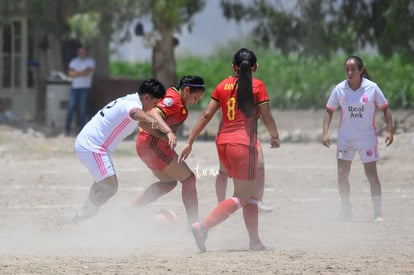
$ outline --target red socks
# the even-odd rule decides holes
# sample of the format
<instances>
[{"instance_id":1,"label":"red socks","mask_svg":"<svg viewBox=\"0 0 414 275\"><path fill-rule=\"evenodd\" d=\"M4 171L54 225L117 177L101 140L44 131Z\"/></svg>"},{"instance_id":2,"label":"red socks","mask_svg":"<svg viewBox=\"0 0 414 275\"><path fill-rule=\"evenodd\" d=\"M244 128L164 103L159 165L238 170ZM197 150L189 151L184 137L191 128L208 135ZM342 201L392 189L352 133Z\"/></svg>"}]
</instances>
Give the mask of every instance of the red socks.
<instances>
[{"instance_id":1,"label":"red socks","mask_svg":"<svg viewBox=\"0 0 414 275\"><path fill-rule=\"evenodd\" d=\"M182 200L184 204L186 210L188 221L190 225L195 222L199 221L199 215L198 202L196 186L196 179L193 173L192 175L183 181L182 182Z\"/></svg>"},{"instance_id":2,"label":"red socks","mask_svg":"<svg viewBox=\"0 0 414 275\"><path fill-rule=\"evenodd\" d=\"M210 215L205 218L203 222L202 227L203 229L208 230L213 227L227 219L228 217L240 208L242 207L242 205L240 199L236 197L233 197L226 199L217 205L210 214Z\"/></svg>"},{"instance_id":3,"label":"red socks","mask_svg":"<svg viewBox=\"0 0 414 275\"><path fill-rule=\"evenodd\" d=\"M215 187L216 191L216 195L218 203L219 203L225 199L226 197L226 193L228 176L227 174L220 171L216 177Z\"/></svg>"}]
</instances>

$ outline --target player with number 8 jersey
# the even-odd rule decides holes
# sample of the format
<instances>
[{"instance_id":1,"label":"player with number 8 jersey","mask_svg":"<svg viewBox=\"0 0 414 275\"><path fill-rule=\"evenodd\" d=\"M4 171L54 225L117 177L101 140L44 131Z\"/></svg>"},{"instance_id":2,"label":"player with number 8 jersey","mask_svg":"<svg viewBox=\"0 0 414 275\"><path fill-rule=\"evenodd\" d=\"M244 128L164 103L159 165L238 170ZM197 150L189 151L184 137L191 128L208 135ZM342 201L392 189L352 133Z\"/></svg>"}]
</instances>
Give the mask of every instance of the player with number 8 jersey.
<instances>
[{"instance_id":1,"label":"player with number 8 jersey","mask_svg":"<svg viewBox=\"0 0 414 275\"><path fill-rule=\"evenodd\" d=\"M229 76L216 86L211 98L219 103L224 102L221 106L223 115L219 130L217 135L216 144L237 143L251 146L257 142L257 121L260 115L258 108L251 119L241 115L236 115L237 110L236 107L236 93L235 93L238 77L234 76ZM264 83L260 80L252 77L254 102L259 106L263 104L269 104L269 98Z\"/></svg>"},{"instance_id":2,"label":"player with number 8 jersey","mask_svg":"<svg viewBox=\"0 0 414 275\"><path fill-rule=\"evenodd\" d=\"M280 147L280 142L277 127L270 110L268 96L263 82L251 76L258 68L256 55L250 50L242 47L234 56L232 66L234 75L227 78L217 85L207 106L195 124L179 157L179 161L185 160L191 152L194 141L217 111L221 108L222 120L216 139L216 144L220 162L226 170L228 175L233 178L234 186L233 196L220 202L204 220L192 224L192 230L197 245L202 252L206 251L205 242L209 230L225 220L238 209L243 208L243 216L250 241L249 250L264 250L265 248L260 239L258 229L258 201L259 197L256 179L258 153L257 146L257 124L260 116L270 135L270 143L272 148Z\"/></svg>"}]
</instances>

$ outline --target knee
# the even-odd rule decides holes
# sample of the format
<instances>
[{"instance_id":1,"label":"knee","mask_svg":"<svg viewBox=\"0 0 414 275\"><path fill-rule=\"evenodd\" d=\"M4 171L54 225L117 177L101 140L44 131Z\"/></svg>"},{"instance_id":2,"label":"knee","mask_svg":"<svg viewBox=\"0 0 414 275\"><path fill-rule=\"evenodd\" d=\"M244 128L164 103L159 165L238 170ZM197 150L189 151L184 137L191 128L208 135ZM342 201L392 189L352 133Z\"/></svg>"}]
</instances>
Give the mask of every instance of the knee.
<instances>
[{"instance_id":1,"label":"knee","mask_svg":"<svg viewBox=\"0 0 414 275\"><path fill-rule=\"evenodd\" d=\"M218 176L223 177L228 177L227 171L223 168L220 168L218 172Z\"/></svg>"},{"instance_id":2,"label":"knee","mask_svg":"<svg viewBox=\"0 0 414 275\"><path fill-rule=\"evenodd\" d=\"M180 182L184 185L186 184L195 185L196 181L195 175L192 172L191 175L182 181Z\"/></svg>"},{"instance_id":3,"label":"knee","mask_svg":"<svg viewBox=\"0 0 414 275\"><path fill-rule=\"evenodd\" d=\"M176 187L177 185L177 181L171 181L167 182L162 182L162 184L165 184L163 185L168 186L172 189Z\"/></svg>"}]
</instances>

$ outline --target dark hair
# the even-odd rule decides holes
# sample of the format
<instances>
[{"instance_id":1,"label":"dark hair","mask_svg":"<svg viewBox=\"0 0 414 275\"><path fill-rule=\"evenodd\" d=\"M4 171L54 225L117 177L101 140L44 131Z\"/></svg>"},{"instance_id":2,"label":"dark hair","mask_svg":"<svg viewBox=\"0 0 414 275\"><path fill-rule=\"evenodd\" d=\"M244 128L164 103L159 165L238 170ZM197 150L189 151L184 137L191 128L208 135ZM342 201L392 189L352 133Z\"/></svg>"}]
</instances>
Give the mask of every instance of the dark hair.
<instances>
[{"instance_id":1,"label":"dark hair","mask_svg":"<svg viewBox=\"0 0 414 275\"><path fill-rule=\"evenodd\" d=\"M242 47L239 51L237 51L233 58L233 65L237 67L237 75L238 77L234 90L237 86L237 109L239 109L243 112L246 117L252 117L254 113L255 106L253 94L252 71L252 67L256 65L257 59L255 55L252 51Z\"/></svg>"},{"instance_id":2,"label":"dark hair","mask_svg":"<svg viewBox=\"0 0 414 275\"><path fill-rule=\"evenodd\" d=\"M166 92L165 88L162 83L155 79L148 79L143 81L138 90L138 94L141 95L147 94L151 95L154 98L162 98L165 96Z\"/></svg>"},{"instance_id":3,"label":"dark hair","mask_svg":"<svg viewBox=\"0 0 414 275\"><path fill-rule=\"evenodd\" d=\"M183 76L180 81L179 87L180 89L186 87L186 86L190 88L190 93L200 91L200 90L205 91L205 87L203 78L199 76L187 75L189 76Z\"/></svg>"},{"instance_id":4,"label":"dark hair","mask_svg":"<svg viewBox=\"0 0 414 275\"><path fill-rule=\"evenodd\" d=\"M352 60L353 60L357 63L358 69L360 69L364 68L364 72L361 75L361 77L364 77L370 80L372 79L371 75L368 72L363 63L363 59L358 56L352 55L350 56L348 56L345 61L344 64L345 65L347 61Z\"/></svg>"},{"instance_id":5,"label":"dark hair","mask_svg":"<svg viewBox=\"0 0 414 275\"><path fill-rule=\"evenodd\" d=\"M82 44L78 44L77 46L77 50L83 49L87 52L88 51L88 47L86 45Z\"/></svg>"}]
</instances>

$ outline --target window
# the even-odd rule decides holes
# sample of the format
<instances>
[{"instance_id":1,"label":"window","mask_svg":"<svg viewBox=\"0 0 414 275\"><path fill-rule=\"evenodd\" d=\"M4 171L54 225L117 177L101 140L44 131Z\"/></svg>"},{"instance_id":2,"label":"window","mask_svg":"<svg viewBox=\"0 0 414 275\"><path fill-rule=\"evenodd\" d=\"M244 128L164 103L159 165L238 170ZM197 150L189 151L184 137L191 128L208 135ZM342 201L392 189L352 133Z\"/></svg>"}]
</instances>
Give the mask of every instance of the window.
<instances>
[{"instance_id":1,"label":"window","mask_svg":"<svg viewBox=\"0 0 414 275\"><path fill-rule=\"evenodd\" d=\"M26 88L34 87L34 73L31 65L29 67L29 61L33 60L34 51L33 28L28 19L10 19L6 22L0 20L0 88L3 88L17 91Z\"/></svg>"}]
</instances>

